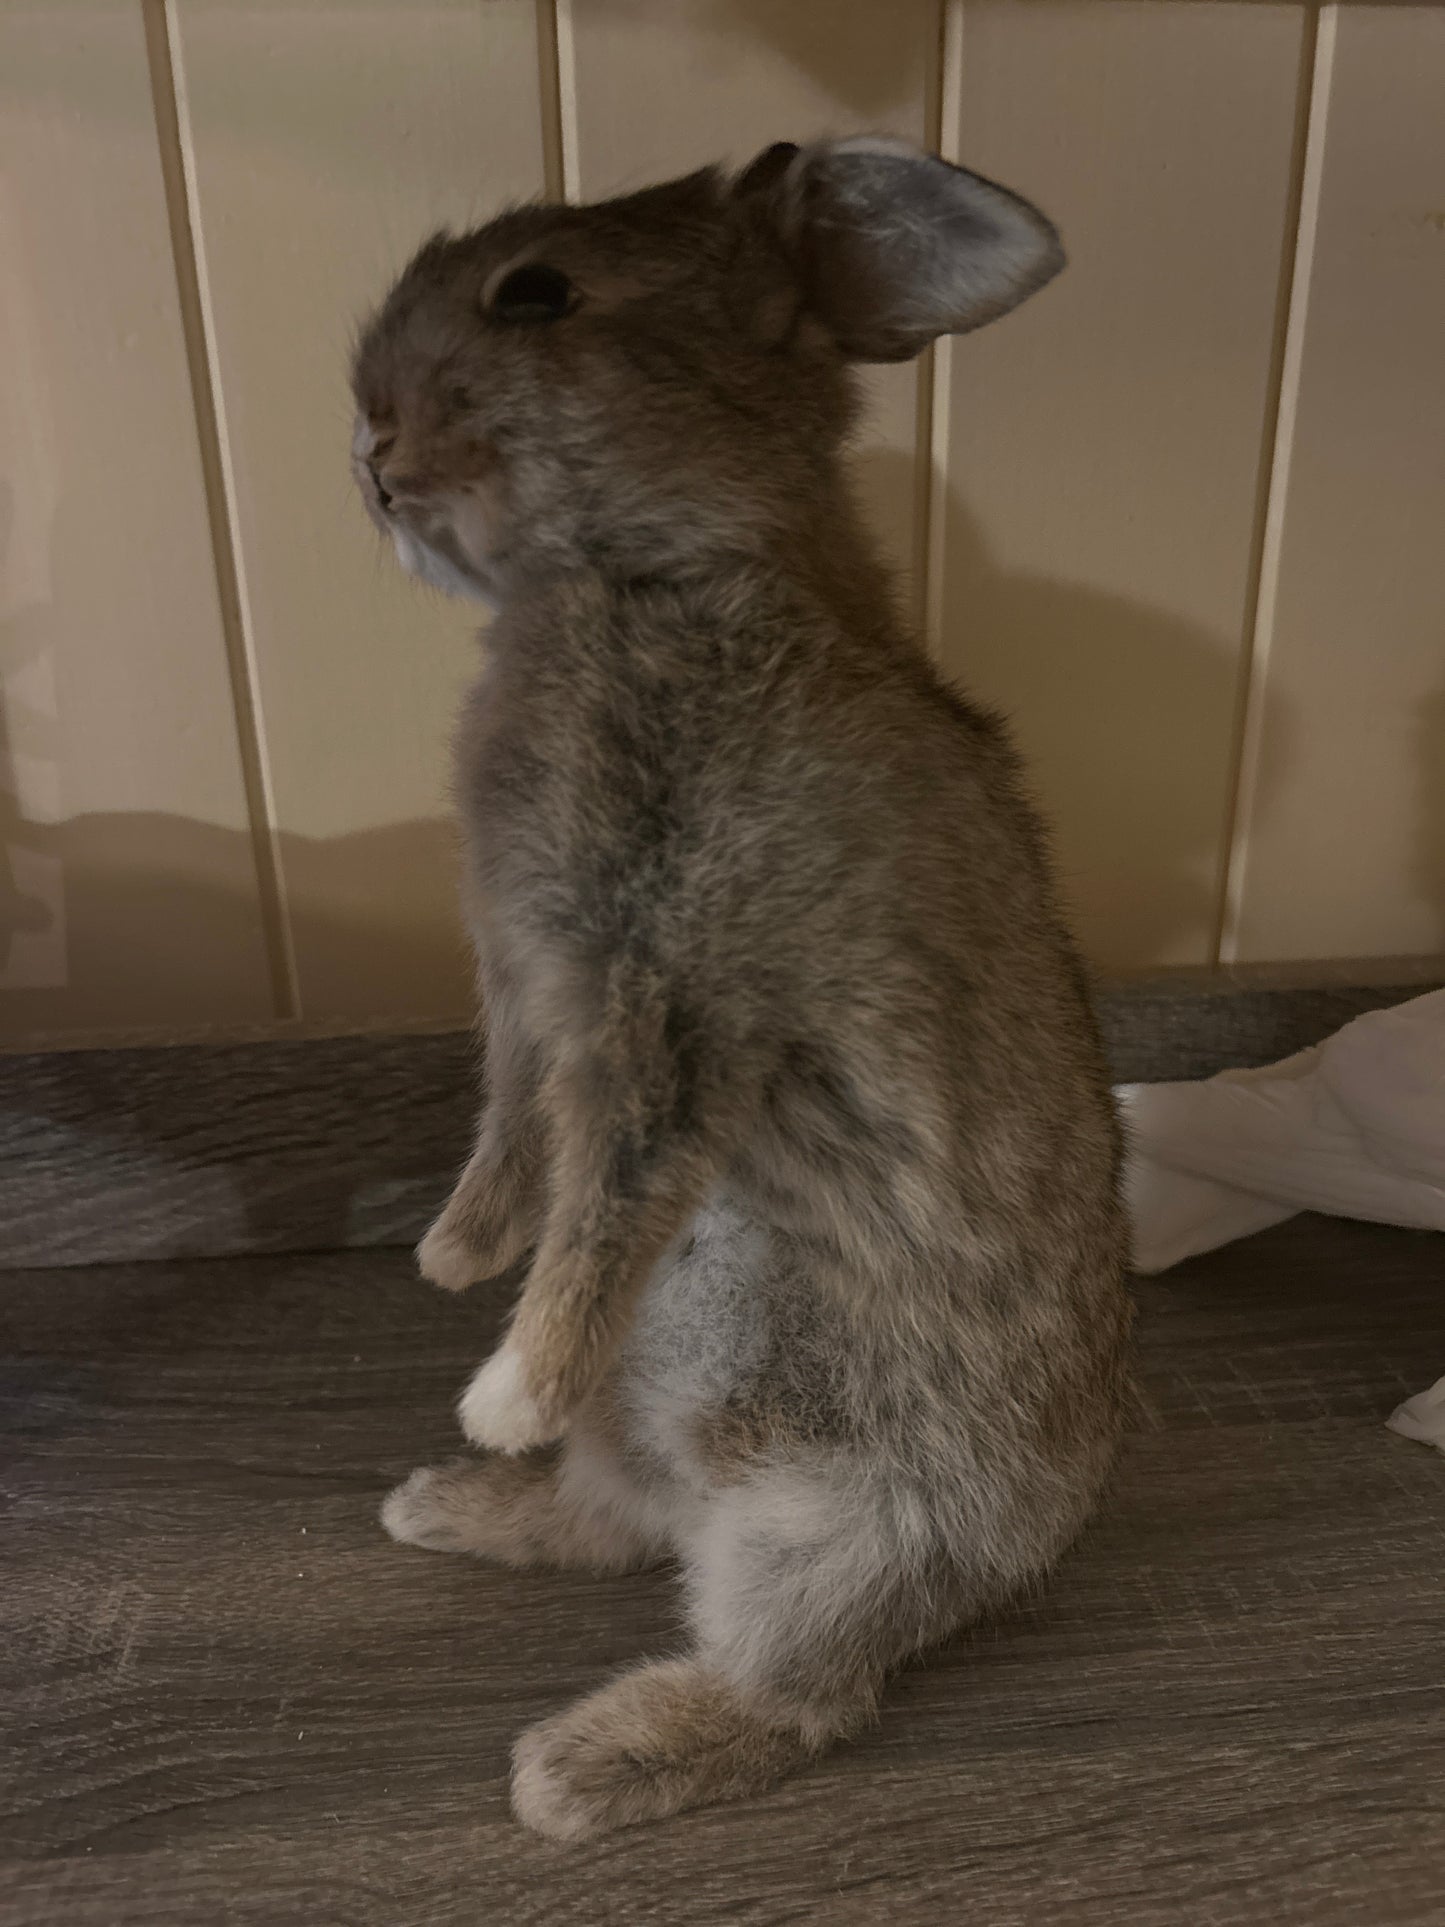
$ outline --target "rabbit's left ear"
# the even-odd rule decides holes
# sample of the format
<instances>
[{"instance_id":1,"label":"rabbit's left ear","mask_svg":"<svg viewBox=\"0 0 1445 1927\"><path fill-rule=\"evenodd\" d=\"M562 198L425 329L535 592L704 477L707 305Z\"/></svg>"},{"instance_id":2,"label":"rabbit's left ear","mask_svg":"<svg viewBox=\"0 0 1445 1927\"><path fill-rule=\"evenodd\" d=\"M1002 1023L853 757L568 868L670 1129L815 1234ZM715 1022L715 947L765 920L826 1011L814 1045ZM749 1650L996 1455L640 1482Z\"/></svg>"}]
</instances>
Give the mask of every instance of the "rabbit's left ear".
<instances>
[{"instance_id":1,"label":"rabbit's left ear","mask_svg":"<svg viewBox=\"0 0 1445 1927\"><path fill-rule=\"evenodd\" d=\"M807 305L848 356L865 362L908 360L938 335L970 331L1008 312L1056 275L1066 260L1057 232L1042 213L1013 192L900 141L851 137L790 152L784 147L767 150L738 181L739 191L769 193L784 240L802 269Z\"/></svg>"}]
</instances>

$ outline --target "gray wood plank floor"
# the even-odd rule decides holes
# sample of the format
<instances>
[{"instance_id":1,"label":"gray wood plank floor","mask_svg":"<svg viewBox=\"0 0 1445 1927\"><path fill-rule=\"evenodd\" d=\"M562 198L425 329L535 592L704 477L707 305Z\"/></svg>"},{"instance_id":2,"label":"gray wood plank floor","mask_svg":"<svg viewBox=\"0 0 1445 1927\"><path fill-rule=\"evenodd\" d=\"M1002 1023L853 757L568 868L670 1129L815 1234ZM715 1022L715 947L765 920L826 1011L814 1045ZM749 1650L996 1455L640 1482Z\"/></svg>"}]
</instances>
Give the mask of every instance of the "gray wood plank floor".
<instances>
[{"instance_id":1,"label":"gray wood plank floor","mask_svg":"<svg viewBox=\"0 0 1445 1927\"><path fill-rule=\"evenodd\" d=\"M416 1283L404 1253L381 1251L0 1275L3 1437L0 1639L6 1760L0 1839L0 1921L7 1927L281 1923L946 1923L1441 1923L1445 1909L1445 1458L1380 1429L1391 1405L1445 1369L1445 1240L1303 1218L1140 1288L1142 1364L1154 1411L1132 1443L1112 1508L1038 1603L900 1679L876 1731L765 1798L563 1850L517 1830L504 1799L507 1747L519 1727L676 1635L676 1604L666 1576L613 1580L502 1572L390 1545L374 1522L377 1500L395 1477L455 1447L449 1401L496 1328L497 1299L448 1300Z\"/></svg>"}]
</instances>

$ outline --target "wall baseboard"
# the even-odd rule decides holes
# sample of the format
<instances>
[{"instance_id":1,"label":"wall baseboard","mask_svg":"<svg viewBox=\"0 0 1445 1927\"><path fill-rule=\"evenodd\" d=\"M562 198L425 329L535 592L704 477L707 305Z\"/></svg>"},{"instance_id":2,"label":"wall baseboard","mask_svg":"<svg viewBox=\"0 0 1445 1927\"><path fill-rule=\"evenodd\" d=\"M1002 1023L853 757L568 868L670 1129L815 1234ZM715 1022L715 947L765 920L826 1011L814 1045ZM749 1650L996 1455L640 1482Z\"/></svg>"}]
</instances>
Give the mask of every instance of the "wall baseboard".
<instances>
[{"instance_id":1,"label":"wall baseboard","mask_svg":"<svg viewBox=\"0 0 1445 1927\"><path fill-rule=\"evenodd\" d=\"M415 1030L37 1051L0 1056L0 1265L35 1267L405 1243L415 1240L439 1206L469 1149L478 1056L471 1032ZM1100 986L1096 1000L1116 1082L1152 1082L1205 1076L1228 1066L1268 1063L1318 1041L1364 1010L1393 1004L1445 982L1445 965L1412 961L1401 965L1288 971L1185 972Z\"/></svg>"}]
</instances>

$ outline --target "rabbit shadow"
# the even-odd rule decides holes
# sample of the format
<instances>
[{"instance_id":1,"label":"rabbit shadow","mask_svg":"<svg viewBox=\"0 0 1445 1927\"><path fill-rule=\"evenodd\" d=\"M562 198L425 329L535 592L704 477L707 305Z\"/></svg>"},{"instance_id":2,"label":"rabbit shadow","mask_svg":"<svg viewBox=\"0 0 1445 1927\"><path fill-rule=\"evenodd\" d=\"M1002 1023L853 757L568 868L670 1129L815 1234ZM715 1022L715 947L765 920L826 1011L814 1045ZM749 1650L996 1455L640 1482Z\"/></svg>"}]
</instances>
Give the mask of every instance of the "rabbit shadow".
<instances>
[{"instance_id":1,"label":"rabbit shadow","mask_svg":"<svg viewBox=\"0 0 1445 1927\"><path fill-rule=\"evenodd\" d=\"M195 1037L226 1027L277 1033L284 968L262 918L254 832L163 809L73 810L74 790L96 787L79 765L84 731L101 725L93 700L77 686L106 640L74 635L75 606L48 589L96 567L90 532L61 488L41 532L21 528L10 494L0 488L0 567L10 594L0 622L0 1050L40 1053L8 1064L0 1138L25 1154L0 1163L0 1238L16 1261L38 1263L136 1248L124 1220L242 1250L294 1246L301 1220L318 1247L351 1243L358 1229L394 1223L404 1236L435 1206L463 1152L473 1091L466 1044L440 1051L443 1084L432 1104L398 1068L387 1091L367 1086L367 1054L319 1044L286 1065L272 1052L235 1059L189 1056L192 1091L149 1050L53 1051L56 1040L120 1043L137 1030ZM319 839L283 832L278 851L307 1020L394 1030L421 1015L462 1028L472 1019L470 965L458 910L454 833L449 822L421 818ZM130 712L115 715L103 747L104 787L155 788L140 764L153 733L130 742ZM302 1090L331 1125L270 1142L266 1078ZM355 1114L355 1149L338 1151L335 1118Z\"/></svg>"},{"instance_id":2,"label":"rabbit shadow","mask_svg":"<svg viewBox=\"0 0 1445 1927\"><path fill-rule=\"evenodd\" d=\"M50 826L18 822L10 811L4 844L41 854L60 881L54 906L23 899L11 924L28 931L43 913L59 916L63 979L41 985L4 985L16 939L0 941L0 1051L42 1054L12 1060L0 1136L28 1148L27 1170L44 1140L44 1195L20 1196L0 1178L0 1239L25 1246L18 1263L70 1261L68 1237L88 1256L98 1235L109 1250L129 1250L124 1225L112 1236L92 1224L94 1205L141 1212L156 1236L181 1250L335 1248L358 1242L408 1242L439 1206L466 1150L476 1092L470 966L458 911L449 824L421 819L329 839L281 838L296 943L318 985L335 987L337 1010L319 987L306 1010L308 1042L287 1045L301 1026L278 1024L259 926L250 834L160 812L92 813ZM205 1047L184 1059L191 1088L162 1062L163 1051L125 1049L129 1032L148 1045L179 1034ZM420 1037L356 1048L349 1033L418 1031ZM57 1032L117 1048L53 1051ZM289 1123L283 1142L271 1135L279 1104ZM249 1046L269 1037L282 1047L261 1053ZM428 893L437 900L425 916L416 907ZM410 878L403 893L379 884Z\"/></svg>"},{"instance_id":3,"label":"rabbit shadow","mask_svg":"<svg viewBox=\"0 0 1445 1927\"><path fill-rule=\"evenodd\" d=\"M775 137L801 139L813 132L846 133L853 127L878 132L896 111L901 97L918 86L918 46L937 46L942 20L935 0L895 0L884 8L869 0L844 0L824 8L779 5L776 0L711 0L693 11L693 30L726 46L741 43L769 47L789 68L839 110L833 124L819 128L780 127ZM634 0L600 0L597 11L649 12Z\"/></svg>"},{"instance_id":4,"label":"rabbit shadow","mask_svg":"<svg viewBox=\"0 0 1445 1927\"><path fill-rule=\"evenodd\" d=\"M1215 961L1240 720L1241 666L1236 642L1161 608L1086 584L1005 567L989 550L979 515L960 491L936 477L935 534L943 542L944 611L936 646L941 666L967 693L1005 714L1044 814L1074 928L1095 967L1118 973ZM869 503L904 492L922 513L917 466L895 452L863 450L855 461L862 495ZM1254 800L1256 820L1268 814L1290 767L1291 719L1276 708L1271 713L1272 753ZM908 606L919 610L924 600L916 579L908 584Z\"/></svg>"}]
</instances>

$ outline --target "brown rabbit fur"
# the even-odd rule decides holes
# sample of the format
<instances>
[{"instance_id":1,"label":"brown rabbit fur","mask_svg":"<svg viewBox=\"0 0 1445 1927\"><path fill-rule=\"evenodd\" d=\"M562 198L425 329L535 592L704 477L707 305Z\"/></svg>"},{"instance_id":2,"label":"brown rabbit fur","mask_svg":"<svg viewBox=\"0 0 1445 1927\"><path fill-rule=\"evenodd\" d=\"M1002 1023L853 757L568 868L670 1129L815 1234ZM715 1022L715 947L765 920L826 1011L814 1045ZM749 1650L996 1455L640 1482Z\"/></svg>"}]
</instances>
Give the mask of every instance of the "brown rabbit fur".
<instances>
[{"instance_id":1,"label":"brown rabbit fur","mask_svg":"<svg viewBox=\"0 0 1445 1927\"><path fill-rule=\"evenodd\" d=\"M1116 1449L1126 1395L1125 1229L1116 1195L1117 1131L1080 965L1061 925L1039 830L1001 726L946 688L902 624L847 494L841 455L854 410L850 362L899 359L1006 311L1062 265L1055 232L1038 212L993 184L895 142L856 140L771 149L736 179L714 169L601 206L524 208L422 247L364 333L355 361L357 477L371 511L413 573L498 606L457 739L468 905L487 1031L486 1095L475 1153L418 1256L426 1276L457 1289L534 1253L506 1339L462 1397L462 1429L483 1454L416 1473L386 1501L384 1522L398 1539L500 1559L621 1570L672 1555L682 1566L692 1636L688 1656L642 1666L524 1734L515 1752L514 1805L541 1832L568 1839L752 1791L871 1716L887 1671L1039 1581L1095 1506Z\"/></svg>"}]
</instances>

